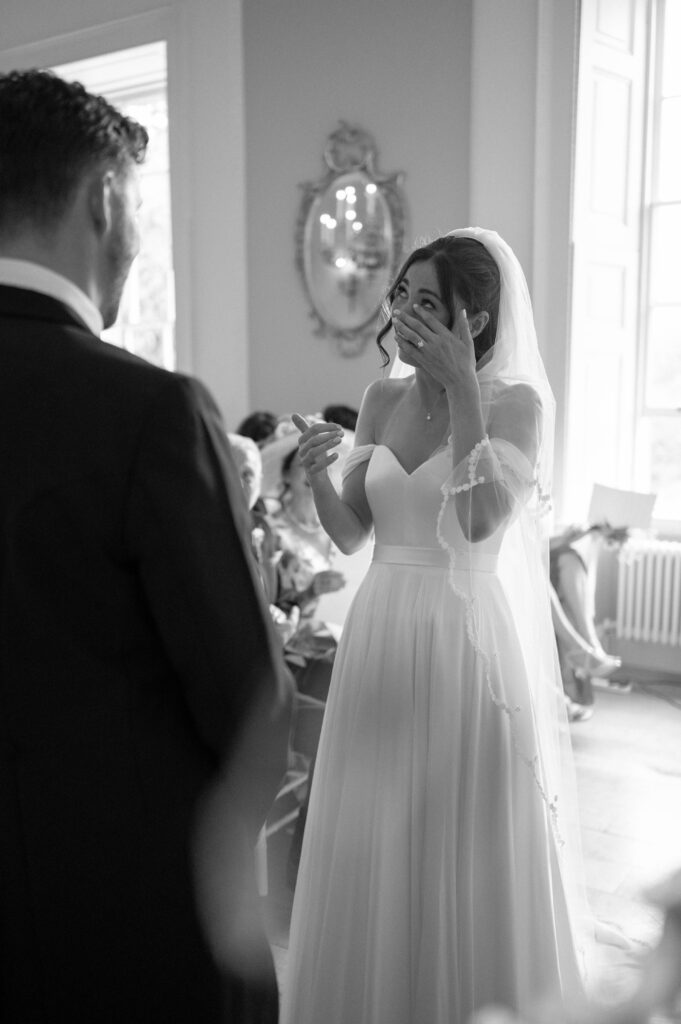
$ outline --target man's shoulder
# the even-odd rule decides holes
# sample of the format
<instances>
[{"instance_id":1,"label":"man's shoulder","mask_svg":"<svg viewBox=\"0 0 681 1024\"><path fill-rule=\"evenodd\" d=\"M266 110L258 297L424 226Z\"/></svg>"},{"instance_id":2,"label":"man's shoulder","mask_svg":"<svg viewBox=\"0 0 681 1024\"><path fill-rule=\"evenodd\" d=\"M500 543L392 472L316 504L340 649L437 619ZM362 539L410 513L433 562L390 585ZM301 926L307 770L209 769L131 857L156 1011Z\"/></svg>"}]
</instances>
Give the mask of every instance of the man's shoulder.
<instances>
[{"instance_id":1,"label":"man's shoulder","mask_svg":"<svg viewBox=\"0 0 681 1024\"><path fill-rule=\"evenodd\" d=\"M80 406L101 407L103 414L131 416L157 401L215 412L215 403L207 388L191 375L160 367L141 357L95 335L72 315L56 317L46 315L60 310L60 303L46 297L49 307L37 309L37 315L15 315L7 309L0 308L0 337L8 343L2 345L0 361L8 379L30 364L34 386L51 391L60 387L72 394L74 403ZM7 295L13 290L5 289Z\"/></svg>"},{"instance_id":2,"label":"man's shoulder","mask_svg":"<svg viewBox=\"0 0 681 1024\"><path fill-rule=\"evenodd\" d=\"M139 356L123 348L89 334L86 330L78 330L73 332L80 335L80 340L84 343L80 351L75 353L78 357L86 359L94 364L100 364L111 373L119 373L128 377L133 378L156 380L160 383L172 375L172 371L162 368Z\"/></svg>"},{"instance_id":3,"label":"man's shoulder","mask_svg":"<svg viewBox=\"0 0 681 1024\"><path fill-rule=\"evenodd\" d=\"M209 400L207 389L195 378L190 375L160 367L137 355L108 342L90 336L87 344L81 348L77 358L83 363L83 372L96 376L100 387L121 387L131 398L138 396L150 399L164 394L177 396L178 400L204 401Z\"/></svg>"}]
</instances>

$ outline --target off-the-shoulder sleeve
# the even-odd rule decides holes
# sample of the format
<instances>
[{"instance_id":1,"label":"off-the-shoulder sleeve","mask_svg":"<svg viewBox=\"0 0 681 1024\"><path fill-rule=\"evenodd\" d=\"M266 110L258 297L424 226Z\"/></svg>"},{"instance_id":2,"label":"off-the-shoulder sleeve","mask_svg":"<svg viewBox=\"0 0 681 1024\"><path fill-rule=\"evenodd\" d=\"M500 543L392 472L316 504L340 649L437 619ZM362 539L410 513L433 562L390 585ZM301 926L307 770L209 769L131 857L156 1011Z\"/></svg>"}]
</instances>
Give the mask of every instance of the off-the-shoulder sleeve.
<instances>
[{"instance_id":1,"label":"off-the-shoulder sleeve","mask_svg":"<svg viewBox=\"0 0 681 1024\"><path fill-rule=\"evenodd\" d=\"M342 478L343 482L359 465L370 459L373 451L376 446L373 444L358 445L350 452L345 461L342 472Z\"/></svg>"},{"instance_id":2,"label":"off-the-shoulder sleeve","mask_svg":"<svg viewBox=\"0 0 681 1024\"><path fill-rule=\"evenodd\" d=\"M536 463L542 435L542 413L541 406L534 392L525 386L509 389L501 395L488 421L488 433L456 467L442 486L443 500L438 527L440 543L448 546L459 534L459 525L463 528L464 535L470 538L476 537L476 518L483 514L485 505L506 510L505 519L509 524L537 490ZM471 497L476 489L476 501Z\"/></svg>"}]
</instances>

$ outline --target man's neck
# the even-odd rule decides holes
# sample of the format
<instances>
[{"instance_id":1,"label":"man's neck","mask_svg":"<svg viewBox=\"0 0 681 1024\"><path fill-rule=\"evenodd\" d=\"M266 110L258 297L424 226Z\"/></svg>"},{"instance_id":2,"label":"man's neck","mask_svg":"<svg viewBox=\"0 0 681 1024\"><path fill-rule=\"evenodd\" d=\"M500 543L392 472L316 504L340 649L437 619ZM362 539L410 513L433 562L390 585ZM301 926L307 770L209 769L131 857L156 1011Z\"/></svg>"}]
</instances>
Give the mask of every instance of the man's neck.
<instances>
[{"instance_id":1,"label":"man's neck","mask_svg":"<svg viewBox=\"0 0 681 1024\"><path fill-rule=\"evenodd\" d=\"M45 293L63 301L73 309L95 334L100 335L103 326L100 310L84 275L77 272L73 258L65 259L59 257L59 249L45 242L40 246L35 240L22 237L3 241L0 245L0 260L19 261L12 265L6 265L3 282Z\"/></svg>"},{"instance_id":2,"label":"man's neck","mask_svg":"<svg viewBox=\"0 0 681 1024\"><path fill-rule=\"evenodd\" d=\"M62 276L69 280L91 298L82 274L78 272L78 259L73 252L63 256L63 251L66 247L53 237L25 232L0 242L0 258L21 260L35 264Z\"/></svg>"}]
</instances>

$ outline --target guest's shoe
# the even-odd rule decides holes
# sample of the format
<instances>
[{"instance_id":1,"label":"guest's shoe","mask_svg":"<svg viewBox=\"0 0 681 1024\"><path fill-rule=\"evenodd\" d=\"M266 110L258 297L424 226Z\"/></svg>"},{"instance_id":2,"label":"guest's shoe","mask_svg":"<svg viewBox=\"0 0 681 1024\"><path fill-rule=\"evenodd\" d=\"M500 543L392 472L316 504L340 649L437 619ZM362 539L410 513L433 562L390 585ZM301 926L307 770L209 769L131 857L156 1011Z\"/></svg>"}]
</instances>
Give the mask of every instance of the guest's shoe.
<instances>
[{"instance_id":1,"label":"guest's shoe","mask_svg":"<svg viewBox=\"0 0 681 1024\"><path fill-rule=\"evenodd\" d=\"M571 668L577 673L584 676L590 676L598 678L605 678L621 667L622 662L621 658L603 653L593 648L587 650L577 649L566 654L566 658Z\"/></svg>"},{"instance_id":2,"label":"guest's shoe","mask_svg":"<svg viewBox=\"0 0 681 1024\"><path fill-rule=\"evenodd\" d=\"M621 668L622 664L622 660L620 657L606 654L605 659L600 669L598 669L591 671L591 675L597 678L605 678L609 676L614 672Z\"/></svg>"},{"instance_id":3,"label":"guest's shoe","mask_svg":"<svg viewBox=\"0 0 681 1024\"><path fill-rule=\"evenodd\" d=\"M588 720L593 716L594 710L593 704L586 705L572 700L566 696L566 709L569 723L583 722Z\"/></svg>"},{"instance_id":4,"label":"guest's shoe","mask_svg":"<svg viewBox=\"0 0 681 1024\"><path fill-rule=\"evenodd\" d=\"M633 684L630 680L626 680L601 679L595 678L593 683L599 690L614 693L627 694L633 691Z\"/></svg>"}]
</instances>

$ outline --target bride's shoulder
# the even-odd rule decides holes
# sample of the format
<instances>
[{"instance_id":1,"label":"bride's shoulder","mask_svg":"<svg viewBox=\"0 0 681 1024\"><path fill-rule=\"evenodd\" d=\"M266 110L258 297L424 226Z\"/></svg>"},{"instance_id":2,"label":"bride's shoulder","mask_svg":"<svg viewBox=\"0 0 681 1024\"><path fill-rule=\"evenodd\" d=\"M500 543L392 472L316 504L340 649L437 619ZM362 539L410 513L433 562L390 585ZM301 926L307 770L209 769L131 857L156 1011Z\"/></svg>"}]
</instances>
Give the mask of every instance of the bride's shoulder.
<instances>
[{"instance_id":1,"label":"bride's shoulder","mask_svg":"<svg viewBox=\"0 0 681 1024\"><path fill-rule=\"evenodd\" d=\"M381 409L393 406L405 394L411 383L409 378L386 378L373 381L366 389L363 402L373 409Z\"/></svg>"},{"instance_id":2,"label":"bride's shoulder","mask_svg":"<svg viewBox=\"0 0 681 1024\"><path fill-rule=\"evenodd\" d=\"M539 394L532 386L525 382L509 383L504 382L500 388L497 397L497 401L505 401L532 405L539 404L541 400Z\"/></svg>"},{"instance_id":3,"label":"bride's shoulder","mask_svg":"<svg viewBox=\"0 0 681 1024\"><path fill-rule=\"evenodd\" d=\"M505 417L512 413L523 418L535 419L541 415L542 402L539 393L530 385L523 382L510 384L503 383L491 400L491 418L500 416Z\"/></svg>"},{"instance_id":4,"label":"bride's shoulder","mask_svg":"<svg viewBox=\"0 0 681 1024\"><path fill-rule=\"evenodd\" d=\"M524 453L532 453L534 459L543 431L543 413L541 399L537 391L527 383L521 382L512 384L504 384L492 401L487 420L487 431L489 436L503 439L511 443Z\"/></svg>"},{"instance_id":5,"label":"bride's shoulder","mask_svg":"<svg viewBox=\"0 0 681 1024\"><path fill-rule=\"evenodd\" d=\"M404 394L409 384L408 380L387 378L375 380L367 387L361 404L357 427L356 444L375 443L376 439L381 436L382 428L388 418Z\"/></svg>"}]
</instances>

